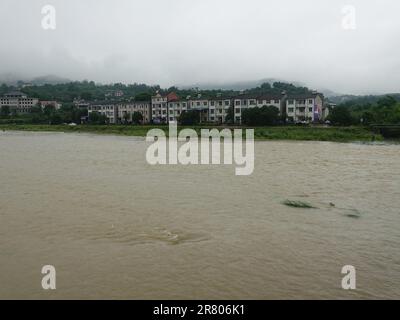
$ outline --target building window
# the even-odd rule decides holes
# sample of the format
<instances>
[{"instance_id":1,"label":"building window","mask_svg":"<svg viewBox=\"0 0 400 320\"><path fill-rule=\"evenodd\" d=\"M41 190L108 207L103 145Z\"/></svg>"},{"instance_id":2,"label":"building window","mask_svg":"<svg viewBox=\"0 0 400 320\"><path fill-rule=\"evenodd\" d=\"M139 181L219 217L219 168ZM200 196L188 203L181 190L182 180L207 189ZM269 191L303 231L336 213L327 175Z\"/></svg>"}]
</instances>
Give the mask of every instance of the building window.
<instances>
[{"instance_id":1,"label":"building window","mask_svg":"<svg viewBox=\"0 0 400 320\"><path fill-rule=\"evenodd\" d=\"M293 113L294 112L294 108L292 107L290 108L288 108L288 112L291 113Z\"/></svg>"},{"instance_id":2,"label":"building window","mask_svg":"<svg viewBox=\"0 0 400 320\"><path fill-rule=\"evenodd\" d=\"M311 98L309 101L309 104L313 104L313 100Z\"/></svg>"},{"instance_id":3,"label":"building window","mask_svg":"<svg viewBox=\"0 0 400 320\"><path fill-rule=\"evenodd\" d=\"M280 100L275 100L274 102L275 104L279 104L280 102Z\"/></svg>"},{"instance_id":4,"label":"building window","mask_svg":"<svg viewBox=\"0 0 400 320\"><path fill-rule=\"evenodd\" d=\"M313 112L313 108L311 106L309 109L309 112Z\"/></svg>"},{"instance_id":5,"label":"building window","mask_svg":"<svg viewBox=\"0 0 400 320\"><path fill-rule=\"evenodd\" d=\"M235 108L235 113L240 113L240 108Z\"/></svg>"},{"instance_id":6,"label":"building window","mask_svg":"<svg viewBox=\"0 0 400 320\"><path fill-rule=\"evenodd\" d=\"M236 100L235 103L236 106L239 106L240 104L240 100Z\"/></svg>"},{"instance_id":7,"label":"building window","mask_svg":"<svg viewBox=\"0 0 400 320\"><path fill-rule=\"evenodd\" d=\"M225 106L229 106L230 105L230 101L229 100L225 100Z\"/></svg>"},{"instance_id":8,"label":"building window","mask_svg":"<svg viewBox=\"0 0 400 320\"><path fill-rule=\"evenodd\" d=\"M294 103L294 100L288 100L288 104L291 105L295 104Z\"/></svg>"}]
</instances>

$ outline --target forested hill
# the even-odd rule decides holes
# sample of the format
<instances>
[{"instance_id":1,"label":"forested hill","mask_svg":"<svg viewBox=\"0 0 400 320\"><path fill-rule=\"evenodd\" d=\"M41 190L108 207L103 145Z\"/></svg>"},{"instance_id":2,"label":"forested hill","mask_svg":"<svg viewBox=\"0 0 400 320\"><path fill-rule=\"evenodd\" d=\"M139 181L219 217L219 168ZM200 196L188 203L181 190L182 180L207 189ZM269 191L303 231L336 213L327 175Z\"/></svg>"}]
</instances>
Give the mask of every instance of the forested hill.
<instances>
[{"instance_id":1,"label":"forested hill","mask_svg":"<svg viewBox=\"0 0 400 320\"><path fill-rule=\"evenodd\" d=\"M74 82L59 84L51 84L27 86L20 89L23 92L29 96L38 98L41 100L55 100L61 102L70 102L77 98L81 98L88 101L97 100L104 100L106 95L111 92L120 91L124 92L124 97L131 97L144 92L153 93L161 88L158 86L150 86L143 84L136 84L127 85L118 83L107 85L96 84L92 81L84 81L80 82ZM17 88L3 84L0 87L0 94L17 89Z\"/></svg>"},{"instance_id":2,"label":"forested hill","mask_svg":"<svg viewBox=\"0 0 400 320\"><path fill-rule=\"evenodd\" d=\"M354 95L344 95L329 97L329 101L336 104L349 105L357 105L376 104L378 101L386 96L391 96L395 98L396 100L400 101L400 93L391 93L393 94L375 95L364 95L360 96Z\"/></svg>"},{"instance_id":3,"label":"forested hill","mask_svg":"<svg viewBox=\"0 0 400 320\"><path fill-rule=\"evenodd\" d=\"M50 84L26 86L19 89L23 92L32 97L36 97L42 100L54 100L62 102L70 102L77 98L81 98L88 101L99 100L104 100L107 95L112 96L109 92L123 91L123 99L128 100L138 96L141 99L145 98L147 99L158 91L161 93L176 92L180 97L193 96L200 94L205 97L213 97L220 96L224 97L238 95L240 91L230 90L221 90L217 89L211 90L199 90L195 88L189 89L181 89L176 87L162 88L158 85L152 86L136 83L127 85L120 83L104 85L105 84L97 84L92 81L84 81L80 82L73 82L61 84ZM280 82L271 83L265 83L257 87L250 89L244 91L245 93L259 95L267 94L278 95L284 91L288 94L300 94L312 92L311 90L305 87L296 86L292 84ZM0 95L19 88L4 84L0 86Z\"/></svg>"}]
</instances>

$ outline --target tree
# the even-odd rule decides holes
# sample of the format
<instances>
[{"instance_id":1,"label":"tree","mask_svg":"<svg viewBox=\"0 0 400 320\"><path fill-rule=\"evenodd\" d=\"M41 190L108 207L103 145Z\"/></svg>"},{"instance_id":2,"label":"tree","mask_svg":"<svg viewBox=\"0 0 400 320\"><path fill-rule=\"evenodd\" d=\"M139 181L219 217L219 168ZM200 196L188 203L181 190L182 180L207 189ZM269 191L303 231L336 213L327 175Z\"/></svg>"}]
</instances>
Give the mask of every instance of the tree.
<instances>
[{"instance_id":1,"label":"tree","mask_svg":"<svg viewBox=\"0 0 400 320\"><path fill-rule=\"evenodd\" d=\"M130 118L130 114L126 112L124 112L123 116L123 120L122 118L124 124L127 124L129 122Z\"/></svg>"},{"instance_id":2,"label":"tree","mask_svg":"<svg viewBox=\"0 0 400 320\"><path fill-rule=\"evenodd\" d=\"M138 124L142 123L143 119L143 115L139 112L135 111L132 115L132 121L134 124Z\"/></svg>"},{"instance_id":3,"label":"tree","mask_svg":"<svg viewBox=\"0 0 400 320\"><path fill-rule=\"evenodd\" d=\"M225 120L226 123L230 124L234 123L234 107L232 106L230 106L227 111L227 114Z\"/></svg>"},{"instance_id":4,"label":"tree","mask_svg":"<svg viewBox=\"0 0 400 320\"><path fill-rule=\"evenodd\" d=\"M200 121L200 117L199 112L198 112L194 110L189 110L191 111L185 111L181 113L178 120L181 125L195 125L199 123Z\"/></svg>"},{"instance_id":5,"label":"tree","mask_svg":"<svg viewBox=\"0 0 400 320\"><path fill-rule=\"evenodd\" d=\"M33 114L42 114L43 112L42 108L40 107L42 106L36 105L34 106L30 109L30 112Z\"/></svg>"},{"instance_id":6,"label":"tree","mask_svg":"<svg viewBox=\"0 0 400 320\"><path fill-rule=\"evenodd\" d=\"M368 110L362 113L361 120L364 125L367 125L375 122L375 120L374 113Z\"/></svg>"},{"instance_id":7,"label":"tree","mask_svg":"<svg viewBox=\"0 0 400 320\"><path fill-rule=\"evenodd\" d=\"M3 105L2 107L1 105L0 116L3 117L4 117L4 118L9 116L10 114L10 107L7 105Z\"/></svg>"},{"instance_id":8,"label":"tree","mask_svg":"<svg viewBox=\"0 0 400 320\"><path fill-rule=\"evenodd\" d=\"M140 93L135 96L135 101L151 101L151 94L147 93Z\"/></svg>"},{"instance_id":9,"label":"tree","mask_svg":"<svg viewBox=\"0 0 400 320\"><path fill-rule=\"evenodd\" d=\"M263 106L261 109L261 114L262 124L265 125L272 125L276 124L279 120L279 118L280 110L277 108L273 106Z\"/></svg>"},{"instance_id":10,"label":"tree","mask_svg":"<svg viewBox=\"0 0 400 320\"><path fill-rule=\"evenodd\" d=\"M55 112L50 115L50 124L59 124L63 123L63 119L60 113Z\"/></svg>"},{"instance_id":11,"label":"tree","mask_svg":"<svg viewBox=\"0 0 400 320\"><path fill-rule=\"evenodd\" d=\"M46 105L43 110L44 114L49 117L52 115L50 114L53 114L55 110L55 107L52 105Z\"/></svg>"},{"instance_id":12,"label":"tree","mask_svg":"<svg viewBox=\"0 0 400 320\"><path fill-rule=\"evenodd\" d=\"M390 96L385 96L377 101L378 108L379 106L380 108L387 107L392 107L396 105L397 104L397 100L394 97Z\"/></svg>"},{"instance_id":13,"label":"tree","mask_svg":"<svg viewBox=\"0 0 400 320\"><path fill-rule=\"evenodd\" d=\"M333 108L328 118L331 122L334 125L345 126L353 124L354 121L352 116L348 107L344 106L338 106L334 108Z\"/></svg>"},{"instance_id":14,"label":"tree","mask_svg":"<svg viewBox=\"0 0 400 320\"><path fill-rule=\"evenodd\" d=\"M264 106L261 108L256 107L254 108L250 108L243 110L242 115L242 123L248 125L260 126L265 125L272 125L276 124L279 120L279 109L273 106Z\"/></svg>"},{"instance_id":15,"label":"tree","mask_svg":"<svg viewBox=\"0 0 400 320\"><path fill-rule=\"evenodd\" d=\"M97 112L93 112L89 113L89 123L94 124L106 124L107 122L107 118L106 116L101 114Z\"/></svg>"},{"instance_id":16,"label":"tree","mask_svg":"<svg viewBox=\"0 0 400 320\"><path fill-rule=\"evenodd\" d=\"M91 92L82 92L81 94L81 98L87 101L88 101L92 100L93 96Z\"/></svg>"}]
</instances>

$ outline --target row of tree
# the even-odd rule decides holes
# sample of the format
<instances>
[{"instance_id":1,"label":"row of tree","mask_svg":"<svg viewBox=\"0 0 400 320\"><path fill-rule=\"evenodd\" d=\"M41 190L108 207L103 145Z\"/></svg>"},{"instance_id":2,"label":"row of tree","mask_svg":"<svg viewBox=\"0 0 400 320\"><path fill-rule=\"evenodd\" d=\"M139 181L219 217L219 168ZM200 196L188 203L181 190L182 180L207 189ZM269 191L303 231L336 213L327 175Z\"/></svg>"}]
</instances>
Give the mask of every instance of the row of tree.
<instances>
[{"instance_id":1,"label":"row of tree","mask_svg":"<svg viewBox=\"0 0 400 320\"><path fill-rule=\"evenodd\" d=\"M334 125L353 125L386 124L400 124L400 102L391 96L386 96L381 98L375 103L360 104L356 102L347 102L332 109L328 119Z\"/></svg>"},{"instance_id":2,"label":"row of tree","mask_svg":"<svg viewBox=\"0 0 400 320\"><path fill-rule=\"evenodd\" d=\"M55 110L54 106L48 105L43 108L40 106L33 106L29 114L17 115L14 110L10 110L9 106L2 106L0 112L0 117L5 120L9 119L11 121L37 124L42 123L50 124L75 123L80 123L82 118L87 116L87 109L80 109L76 107L71 104L64 104L59 110ZM100 122L105 123L105 120Z\"/></svg>"},{"instance_id":3,"label":"row of tree","mask_svg":"<svg viewBox=\"0 0 400 320\"><path fill-rule=\"evenodd\" d=\"M257 107L248 109L242 111L242 123L246 125L253 126L264 126L275 125L279 123L281 119L279 111L276 107L272 106L264 106L260 108ZM196 125L200 123L200 112L193 110L190 111L182 112L177 121L182 125ZM230 107L227 115L225 121L228 124L233 124L233 107Z\"/></svg>"}]
</instances>

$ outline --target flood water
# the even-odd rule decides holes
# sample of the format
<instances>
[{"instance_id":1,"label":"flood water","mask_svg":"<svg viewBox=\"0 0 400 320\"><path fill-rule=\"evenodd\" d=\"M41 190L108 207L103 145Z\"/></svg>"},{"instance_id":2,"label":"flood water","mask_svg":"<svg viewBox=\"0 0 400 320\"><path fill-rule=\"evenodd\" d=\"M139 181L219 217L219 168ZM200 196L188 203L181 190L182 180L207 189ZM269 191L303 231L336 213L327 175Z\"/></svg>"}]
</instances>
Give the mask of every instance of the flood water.
<instances>
[{"instance_id":1,"label":"flood water","mask_svg":"<svg viewBox=\"0 0 400 320\"><path fill-rule=\"evenodd\" d=\"M234 166L150 166L145 159L146 144L142 138L56 133L2 132L0 136L0 298L43 299L267 299L317 299L400 298L400 145L345 144L322 142L255 142L255 170L251 176L235 176ZM357 290L349 291L341 289L341 268L350 264L356 268ZM45 291L41 286L43 265L54 265L57 272L57 289ZM316 209L291 208L281 203L286 200L300 200L312 204Z\"/></svg>"}]
</instances>

